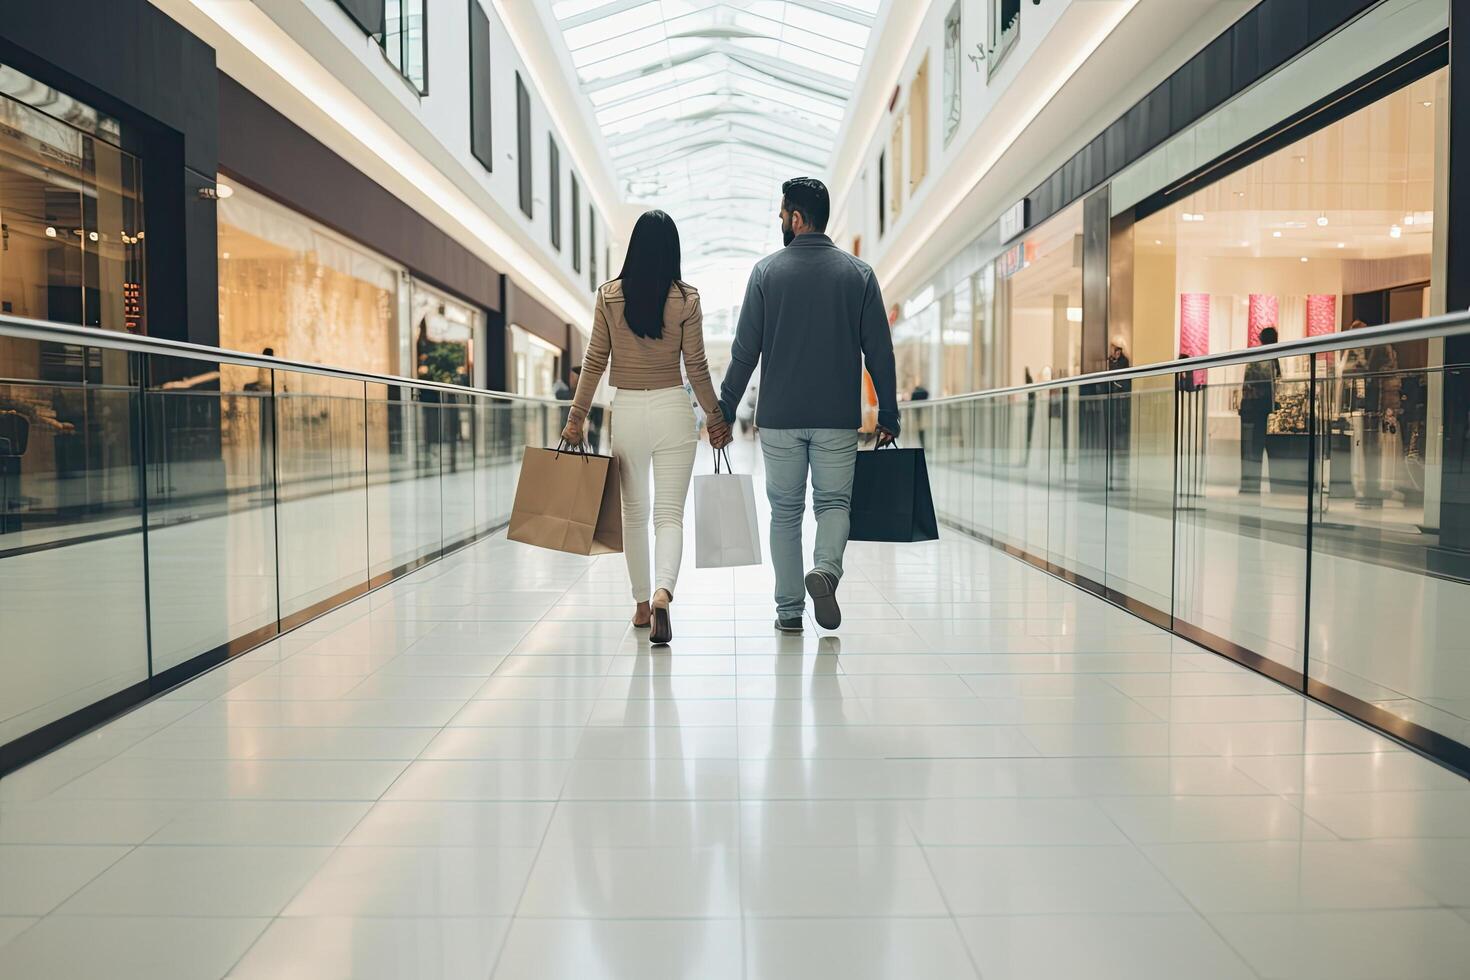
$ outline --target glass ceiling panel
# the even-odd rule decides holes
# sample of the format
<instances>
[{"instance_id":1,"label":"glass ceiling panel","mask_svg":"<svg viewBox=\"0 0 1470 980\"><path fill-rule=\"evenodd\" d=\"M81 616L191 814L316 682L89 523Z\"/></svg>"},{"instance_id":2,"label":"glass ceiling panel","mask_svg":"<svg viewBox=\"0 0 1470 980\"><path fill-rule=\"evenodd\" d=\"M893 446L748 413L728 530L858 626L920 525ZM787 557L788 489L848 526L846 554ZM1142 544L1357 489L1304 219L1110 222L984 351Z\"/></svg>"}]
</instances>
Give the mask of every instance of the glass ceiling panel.
<instances>
[{"instance_id":1,"label":"glass ceiling panel","mask_svg":"<svg viewBox=\"0 0 1470 980\"><path fill-rule=\"evenodd\" d=\"M681 223L687 268L699 268L703 259L728 271L731 256L754 256L780 246L777 212L781 180L825 171L859 73L882 0L536 0L550 8L606 143L626 201L664 208Z\"/></svg>"}]
</instances>

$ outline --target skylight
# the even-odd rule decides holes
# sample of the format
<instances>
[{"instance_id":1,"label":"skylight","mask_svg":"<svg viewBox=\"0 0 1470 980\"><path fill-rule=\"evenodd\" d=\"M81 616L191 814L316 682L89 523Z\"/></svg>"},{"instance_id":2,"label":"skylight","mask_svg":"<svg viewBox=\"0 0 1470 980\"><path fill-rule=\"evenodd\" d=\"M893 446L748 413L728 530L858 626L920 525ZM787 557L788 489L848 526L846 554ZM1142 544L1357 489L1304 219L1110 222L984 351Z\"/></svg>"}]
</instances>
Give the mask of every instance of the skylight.
<instances>
[{"instance_id":1,"label":"skylight","mask_svg":"<svg viewBox=\"0 0 1470 980\"><path fill-rule=\"evenodd\" d=\"M825 173L862 63L881 0L541 0L549 3L606 142L626 201L668 211L680 225L689 279L704 260L720 263L753 259L779 247L779 187L786 178Z\"/></svg>"}]
</instances>

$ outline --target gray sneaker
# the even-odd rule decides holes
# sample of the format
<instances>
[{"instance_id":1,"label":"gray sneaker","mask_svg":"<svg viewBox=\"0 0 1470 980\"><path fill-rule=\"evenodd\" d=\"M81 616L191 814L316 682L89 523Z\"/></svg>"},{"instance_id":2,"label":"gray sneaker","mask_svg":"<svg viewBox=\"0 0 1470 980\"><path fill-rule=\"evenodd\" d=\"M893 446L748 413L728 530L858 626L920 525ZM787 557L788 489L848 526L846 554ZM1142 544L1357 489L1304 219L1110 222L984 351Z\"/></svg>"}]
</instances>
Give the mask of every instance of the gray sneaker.
<instances>
[{"instance_id":1,"label":"gray sneaker","mask_svg":"<svg viewBox=\"0 0 1470 980\"><path fill-rule=\"evenodd\" d=\"M827 572L817 569L806 574L805 585L808 593L812 600L814 616L819 626L826 630L834 630L840 627L842 620L841 610L836 598L837 580Z\"/></svg>"},{"instance_id":2,"label":"gray sneaker","mask_svg":"<svg viewBox=\"0 0 1470 980\"><path fill-rule=\"evenodd\" d=\"M775 622L775 627L779 632L790 634L801 634L804 630L802 617L782 618L778 617Z\"/></svg>"}]
</instances>

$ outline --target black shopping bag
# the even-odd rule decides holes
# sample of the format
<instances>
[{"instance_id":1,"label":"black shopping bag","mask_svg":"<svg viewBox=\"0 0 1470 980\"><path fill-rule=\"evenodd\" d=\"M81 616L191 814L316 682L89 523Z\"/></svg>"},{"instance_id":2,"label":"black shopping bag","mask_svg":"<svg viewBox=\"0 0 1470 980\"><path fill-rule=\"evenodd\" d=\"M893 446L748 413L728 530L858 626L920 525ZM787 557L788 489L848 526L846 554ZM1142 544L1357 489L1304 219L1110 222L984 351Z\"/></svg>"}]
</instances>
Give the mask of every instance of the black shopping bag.
<instances>
[{"instance_id":1,"label":"black shopping bag","mask_svg":"<svg viewBox=\"0 0 1470 980\"><path fill-rule=\"evenodd\" d=\"M938 540L938 528L923 450L888 448L857 453L852 497L850 540L903 543Z\"/></svg>"}]
</instances>

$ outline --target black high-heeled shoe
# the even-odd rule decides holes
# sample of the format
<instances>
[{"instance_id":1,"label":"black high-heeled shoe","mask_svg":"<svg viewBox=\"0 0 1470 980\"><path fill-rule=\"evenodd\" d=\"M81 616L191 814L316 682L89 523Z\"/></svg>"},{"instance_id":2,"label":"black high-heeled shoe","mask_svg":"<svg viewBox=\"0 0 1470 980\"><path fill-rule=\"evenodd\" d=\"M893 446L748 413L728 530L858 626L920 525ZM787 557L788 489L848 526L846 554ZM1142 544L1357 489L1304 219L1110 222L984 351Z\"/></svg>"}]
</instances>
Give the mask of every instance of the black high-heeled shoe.
<instances>
[{"instance_id":1,"label":"black high-heeled shoe","mask_svg":"<svg viewBox=\"0 0 1470 980\"><path fill-rule=\"evenodd\" d=\"M670 609L672 598L666 591L661 590L653 597L650 642L654 645L666 645L670 643L673 637Z\"/></svg>"}]
</instances>

